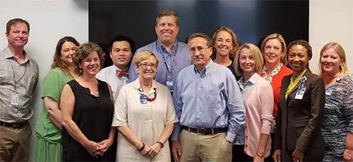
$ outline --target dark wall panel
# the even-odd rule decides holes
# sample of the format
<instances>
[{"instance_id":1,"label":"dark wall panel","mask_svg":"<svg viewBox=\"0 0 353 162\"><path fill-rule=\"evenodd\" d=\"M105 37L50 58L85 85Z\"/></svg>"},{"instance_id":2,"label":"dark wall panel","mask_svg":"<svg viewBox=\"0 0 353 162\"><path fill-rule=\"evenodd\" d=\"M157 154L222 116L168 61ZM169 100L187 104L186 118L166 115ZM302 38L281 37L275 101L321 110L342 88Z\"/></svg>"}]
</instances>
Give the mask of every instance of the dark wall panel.
<instances>
[{"instance_id":1,"label":"dark wall panel","mask_svg":"<svg viewBox=\"0 0 353 162\"><path fill-rule=\"evenodd\" d=\"M309 0L212 0L119 0L115 1L109 0L89 0L89 39L100 44L105 51L111 38L119 34L131 37L136 43L136 47L140 47L155 40L156 36L154 31L155 17L160 10L166 9L170 9L176 12L180 18L180 27L178 39L184 42L189 35L195 32L202 32L211 36L215 29L223 25L230 27L235 31L239 38L239 42L250 42L256 44L266 35L275 32L281 33L288 43L293 40L298 39L308 40ZM105 66L112 64L108 56Z\"/></svg>"}]
</instances>

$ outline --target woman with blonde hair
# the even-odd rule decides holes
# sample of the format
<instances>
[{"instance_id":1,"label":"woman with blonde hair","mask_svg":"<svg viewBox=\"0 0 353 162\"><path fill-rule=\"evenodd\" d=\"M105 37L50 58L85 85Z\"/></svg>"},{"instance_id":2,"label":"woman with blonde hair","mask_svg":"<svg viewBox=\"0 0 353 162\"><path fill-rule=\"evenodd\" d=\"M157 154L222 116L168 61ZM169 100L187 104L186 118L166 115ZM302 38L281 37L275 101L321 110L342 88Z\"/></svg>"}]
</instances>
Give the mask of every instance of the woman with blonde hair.
<instances>
[{"instance_id":1,"label":"woman with blonde hair","mask_svg":"<svg viewBox=\"0 0 353 162\"><path fill-rule=\"evenodd\" d=\"M261 44L261 50L264 57L265 62L262 70L260 74L261 76L271 83L274 99L273 115L276 119L279 105L279 101L282 82L283 77L291 74L292 70L287 67L286 64L287 63L286 52L287 52L286 43L282 35L278 33L273 33L266 36L263 40ZM271 135L271 138L274 138L275 121L273 123ZM272 161L272 158L267 158L266 161ZM272 152L273 154L273 149Z\"/></svg>"},{"instance_id":2,"label":"woman with blonde hair","mask_svg":"<svg viewBox=\"0 0 353 162\"><path fill-rule=\"evenodd\" d=\"M264 78L271 83L273 91L274 99L274 105L273 116L276 117L279 104L279 99L281 87L282 78L285 76L290 75L293 71L287 67L286 66L286 51L287 53L286 43L282 35L277 33L273 33L265 37L261 44L261 49L265 61L264 66L260 74Z\"/></svg>"},{"instance_id":3,"label":"woman with blonde hair","mask_svg":"<svg viewBox=\"0 0 353 162\"><path fill-rule=\"evenodd\" d=\"M138 74L138 78L133 82L122 87L115 103L115 110L113 123L112 125L117 128L119 132L118 136L117 157L117 161L122 162L148 162L152 161L167 162L171 162L171 157L168 139L172 132L174 127L174 124L177 120L171 95L167 87L159 83L154 80L157 71L158 63L158 59L155 54L150 51L139 51L133 58L134 66Z\"/></svg>"},{"instance_id":4,"label":"woman with blonde hair","mask_svg":"<svg viewBox=\"0 0 353 162\"><path fill-rule=\"evenodd\" d=\"M249 43L244 43L239 48L239 50L234 60L235 64L235 72L241 77L238 82L239 87L241 91L242 96L246 112L245 129L245 134L240 134L240 141L236 141L236 144L244 140L245 147L242 151L247 155L242 156L240 152L233 154L234 161L255 161L257 162L264 161L264 158L269 156L271 152L271 139L270 134L272 122L274 121L272 113L273 113L273 97L272 93L267 93L273 89L269 83L259 75L264 63L262 55L258 47Z\"/></svg>"},{"instance_id":5,"label":"woman with blonde hair","mask_svg":"<svg viewBox=\"0 0 353 162\"><path fill-rule=\"evenodd\" d=\"M325 101L324 114L322 126L322 131L323 137L326 143L325 152L323 161L353 161L353 78L350 76L347 68L345 51L339 43L333 42L328 42L322 49L320 53L320 75L323 77L325 85Z\"/></svg>"}]
</instances>

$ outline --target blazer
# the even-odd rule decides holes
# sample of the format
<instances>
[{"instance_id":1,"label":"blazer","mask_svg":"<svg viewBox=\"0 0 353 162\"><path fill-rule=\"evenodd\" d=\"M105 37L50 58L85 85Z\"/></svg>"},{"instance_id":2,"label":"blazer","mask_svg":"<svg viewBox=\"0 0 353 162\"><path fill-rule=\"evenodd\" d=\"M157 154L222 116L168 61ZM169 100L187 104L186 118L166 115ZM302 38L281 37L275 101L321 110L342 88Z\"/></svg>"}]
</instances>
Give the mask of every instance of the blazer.
<instances>
[{"instance_id":1,"label":"blazer","mask_svg":"<svg viewBox=\"0 0 353 162\"><path fill-rule=\"evenodd\" d=\"M323 79L316 75L311 73L309 69L304 74L302 78L306 77L306 81L298 83L295 87L288 95L287 99L285 99L285 94L289 85L292 74L284 77L282 81L282 86L280 96L280 103L276 121L277 123L277 128L275 132L274 149L280 149L283 151L298 149L304 152L304 156L308 153L316 153L321 155L321 150L323 150L325 144L321 132L321 125L325 101L325 89ZM302 99L295 99L298 90L302 83L305 89Z\"/></svg>"}]
</instances>

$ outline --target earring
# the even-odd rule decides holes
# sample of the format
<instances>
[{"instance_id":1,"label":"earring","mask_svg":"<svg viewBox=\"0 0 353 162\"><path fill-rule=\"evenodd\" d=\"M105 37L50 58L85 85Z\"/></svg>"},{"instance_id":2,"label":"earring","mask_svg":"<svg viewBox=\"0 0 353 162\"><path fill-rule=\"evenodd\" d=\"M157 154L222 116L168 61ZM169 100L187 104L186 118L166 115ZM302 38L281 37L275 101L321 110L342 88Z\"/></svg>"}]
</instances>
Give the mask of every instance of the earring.
<instances>
[{"instance_id":1,"label":"earring","mask_svg":"<svg viewBox=\"0 0 353 162\"><path fill-rule=\"evenodd\" d=\"M83 69L81 68L79 68L79 73L82 74L83 73Z\"/></svg>"}]
</instances>

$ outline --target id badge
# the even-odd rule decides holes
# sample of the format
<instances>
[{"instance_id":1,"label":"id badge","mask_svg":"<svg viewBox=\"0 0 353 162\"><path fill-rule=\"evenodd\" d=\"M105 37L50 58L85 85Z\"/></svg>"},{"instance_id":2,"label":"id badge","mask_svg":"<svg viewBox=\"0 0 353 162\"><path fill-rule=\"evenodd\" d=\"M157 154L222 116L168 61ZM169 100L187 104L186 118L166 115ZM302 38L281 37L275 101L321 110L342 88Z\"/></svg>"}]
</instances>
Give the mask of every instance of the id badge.
<instances>
[{"instance_id":1,"label":"id badge","mask_svg":"<svg viewBox=\"0 0 353 162\"><path fill-rule=\"evenodd\" d=\"M332 93L332 89L330 88L326 90L325 93L327 95L331 95Z\"/></svg>"},{"instance_id":2,"label":"id badge","mask_svg":"<svg viewBox=\"0 0 353 162\"><path fill-rule=\"evenodd\" d=\"M173 81L171 80L167 81L166 82L166 86L167 86L169 90L173 90Z\"/></svg>"},{"instance_id":3,"label":"id badge","mask_svg":"<svg viewBox=\"0 0 353 162\"><path fill-rule=\"evenodd\" d=\"M11 105L13 106L17 106L15 107L19 106L19 97L20 99L18 92L17 94L16 92L12 94L11 99Z\"/></svg>"},{"instance_id":4,"label":"id badge","mask_svg":"<svg viewBox=\"0 0 353 162\"><path fill-rule=\"evenodd\" d=\"M299 100L303 99L303 96L306 88L305 87L302 87L298 88L295 98L296 99L301 99Z\"/></svg>"}]
</instances>

